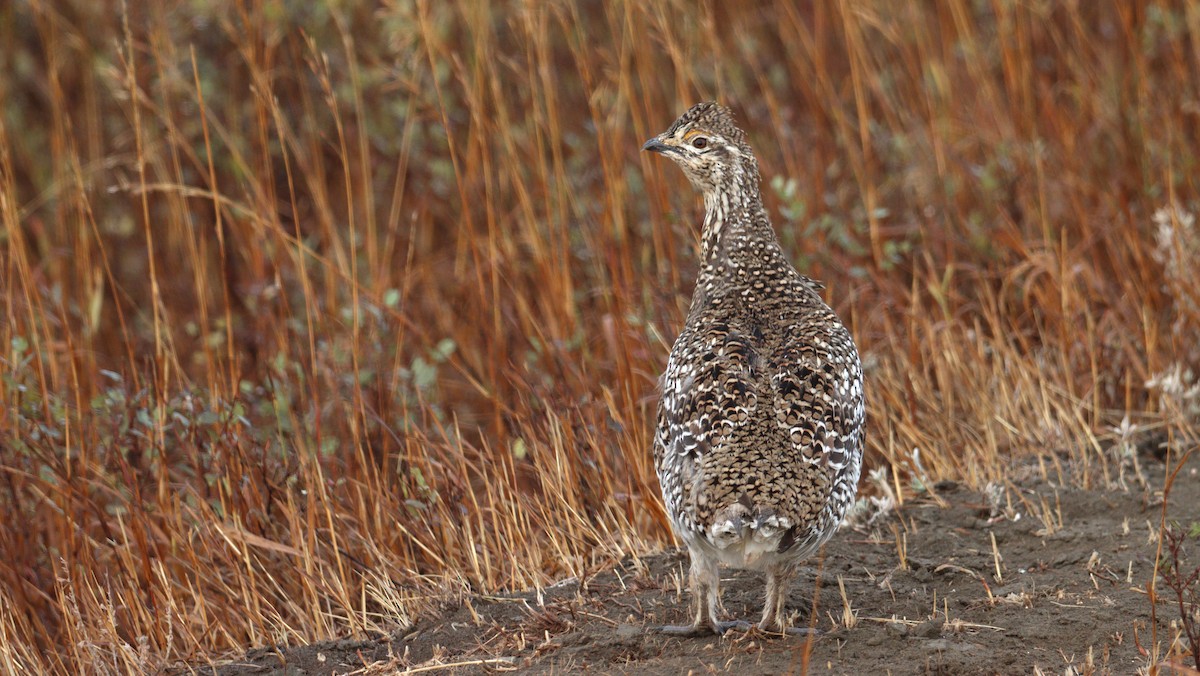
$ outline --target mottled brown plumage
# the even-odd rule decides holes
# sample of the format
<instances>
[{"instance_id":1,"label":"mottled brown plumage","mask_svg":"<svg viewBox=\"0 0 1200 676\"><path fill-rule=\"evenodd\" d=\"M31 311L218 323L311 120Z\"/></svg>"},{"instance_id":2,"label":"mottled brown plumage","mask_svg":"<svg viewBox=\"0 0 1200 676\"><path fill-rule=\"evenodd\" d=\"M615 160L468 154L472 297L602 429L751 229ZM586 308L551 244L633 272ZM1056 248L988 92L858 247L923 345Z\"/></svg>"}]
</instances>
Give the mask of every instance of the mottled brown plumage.
<instances>
[{"instance_id":1,"label":"mottled brown plumage","mask_svg":"<svg viewBox=\"0 0 1200 676\"><path fill-rule=\"evenodd\" d=\"M689 547L693 596L693 623L663 630L683 634L719 632L744 623L719 621L718 564L765 570L769 579L761 629L786 631L785 600L797 565L833 535L856 493L863 448L864 400L860 359L849 332L819 296L821 285L797 273L781 250L761 201L757 161L727 109L711 102L696 105L643 147L674 159L704 197L706 211L702 236L702 264L686 324L674 345L663 378L654 455L665 504L675 530Z\"/></svg>"}]
</instances>

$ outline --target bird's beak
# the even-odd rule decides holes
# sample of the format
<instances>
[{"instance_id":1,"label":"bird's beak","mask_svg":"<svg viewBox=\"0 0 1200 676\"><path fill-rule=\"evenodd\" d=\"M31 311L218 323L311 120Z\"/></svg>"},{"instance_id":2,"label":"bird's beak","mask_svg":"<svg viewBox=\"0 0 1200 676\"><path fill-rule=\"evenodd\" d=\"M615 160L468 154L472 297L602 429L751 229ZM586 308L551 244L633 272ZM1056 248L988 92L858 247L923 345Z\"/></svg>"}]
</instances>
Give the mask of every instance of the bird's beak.
<instances>
[{"instance_id":1,"label":"bird's beak","mask_svg":"<svg viewBox=\"0 0 1200 676\"><path fill-rule=\"evenodd\" d=\"M642 148L643 151L649 151L661 153L665 153L674 150L674 148L666 144L657 135L645 142Z\"/></svg>"}]
</instances>

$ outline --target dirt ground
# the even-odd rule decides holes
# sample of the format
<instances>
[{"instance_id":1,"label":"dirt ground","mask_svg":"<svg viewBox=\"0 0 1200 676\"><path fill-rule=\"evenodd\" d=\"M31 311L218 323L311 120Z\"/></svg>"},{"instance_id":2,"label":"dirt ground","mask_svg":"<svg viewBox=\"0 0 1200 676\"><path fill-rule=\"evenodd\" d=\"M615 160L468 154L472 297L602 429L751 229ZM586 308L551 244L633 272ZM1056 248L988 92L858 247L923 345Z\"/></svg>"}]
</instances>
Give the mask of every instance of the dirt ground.
<instances>
[{"instance_id":1,"label":"dirt ground","mask_svg":"<svg viewBox=\"0 0 1200 676\"><path fill-rule=\"evenodd\" d=\"M693 673L978 674L1092 673L1133 674L1149 664L1151 610L1145 590L1155 560L1164 466L1151 456L1140 459L1150 483L1145 488L1127 476L1127 488L1078 490L1041 480L1035 467L1006 492L974 493L949 482L934 486L935 497L909 502L860 530L843 529L825 548L823 559L808 562L790 596L799 623L822 631L814 639L732 631L723 637L684 639L654 633L655 625L686 622L685 554L672 553L626 561L585 581L569 580L540 592L471 597L422 619L404 634L373 641L343 641L288 648L257 649L215 671L222 676L283 674L488 673L517 670L534 674L601 673L675 674ZM722 577L727 614L755 621L762 608L763 582L759 575L730 570ZM1169 499L1169 516L1187 524L1200 518L1200 462L1193 461L1181 472ZM1165 647L1176 611L1160 600L1157 640ZM840 582L856 619L847 624ZM907 552L902 564L898 536Z\"/></svg>"}]
</instances>

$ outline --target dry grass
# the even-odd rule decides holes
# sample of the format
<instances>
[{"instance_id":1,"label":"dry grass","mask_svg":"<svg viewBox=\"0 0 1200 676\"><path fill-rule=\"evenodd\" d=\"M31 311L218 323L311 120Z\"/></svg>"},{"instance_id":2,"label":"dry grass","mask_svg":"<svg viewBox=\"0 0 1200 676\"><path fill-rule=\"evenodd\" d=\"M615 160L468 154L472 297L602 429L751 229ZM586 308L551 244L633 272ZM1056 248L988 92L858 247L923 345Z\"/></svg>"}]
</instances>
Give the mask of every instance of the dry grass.
<instances>
[{"instance_id":1,"label":"dry grass","mask_svg":"<svg viewBox=\"0 0 1200 676\"><path fill-rule=\"evenodd\" d=\"M1129 454L1111 453L1112 430L1155 424L1174 437L1195 435L1200 233L1196 232L1200 9L1189 3L901 2L856 0L693 7L691 2L393 2L371 10L316 3L141 3L29 1L0 5L0 238L0 552L0 669L134 673L260 644L389 630L453 591L535 585L669 542L648 452L656 379L685 310L694 271L698 200L675 169L637 154L640 143L696 100L717 97L737 108L759 153L780 238L804 271L829 283L829 299L851 326L869 366L870 462L905 497L943 478L1001 482L1014 459L1052 451L1087 468L1085 482L1121 481Z\"/></svg>"}]
</instances>

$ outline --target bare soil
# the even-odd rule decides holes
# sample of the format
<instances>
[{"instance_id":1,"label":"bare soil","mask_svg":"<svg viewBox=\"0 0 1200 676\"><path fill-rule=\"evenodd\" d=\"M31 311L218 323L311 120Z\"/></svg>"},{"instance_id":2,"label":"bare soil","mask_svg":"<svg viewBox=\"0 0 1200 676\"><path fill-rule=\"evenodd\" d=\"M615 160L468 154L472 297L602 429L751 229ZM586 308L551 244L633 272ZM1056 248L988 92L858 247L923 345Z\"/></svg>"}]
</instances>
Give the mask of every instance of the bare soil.
<instances>
[{"instance_id":1,"label":"bare soil","mask_svg":"<svg viewBox=\"0 0 1200 676\"><path fill-rule=\"evenodd\" d=\"M678 552L627 560L582 582L572 579L538 592L462 598L396 636L254 650L214 671L222 676L283 674L482 673L519 670L523 673L615 673L666 674L700 673L973 674L1090 673L1132 674L1148 665L1152 640L1151 609L1145 589L1153 570L1165 472L1159 460L1142 458L1147 487L1126 476L1126 488L1076 489L1034 478L1042 473L1032 468L999 500L942 482L923 500L910 501L862 531L843 529L804 570L790 597L797 624L818 627L815 637L785 637L733 631L722 637L683 639L654 633L655 625L687 621L686 555ZM755 621L761 611L763 580L754 573L727 570L722 587L728 615ZM1183 469L1169 497L1168 517L1186 523L1200 519L1200 461ZM1170 640L1174 607L1161 598L1156 639L1164 648ZM847 627L839 579L857 621ZM1051 525L1037 515L1045 510L1053 516ZM213 674L211 666L186 670ZM898 536L907 552L902 562Z\"/></svg>"}]
</instances>

